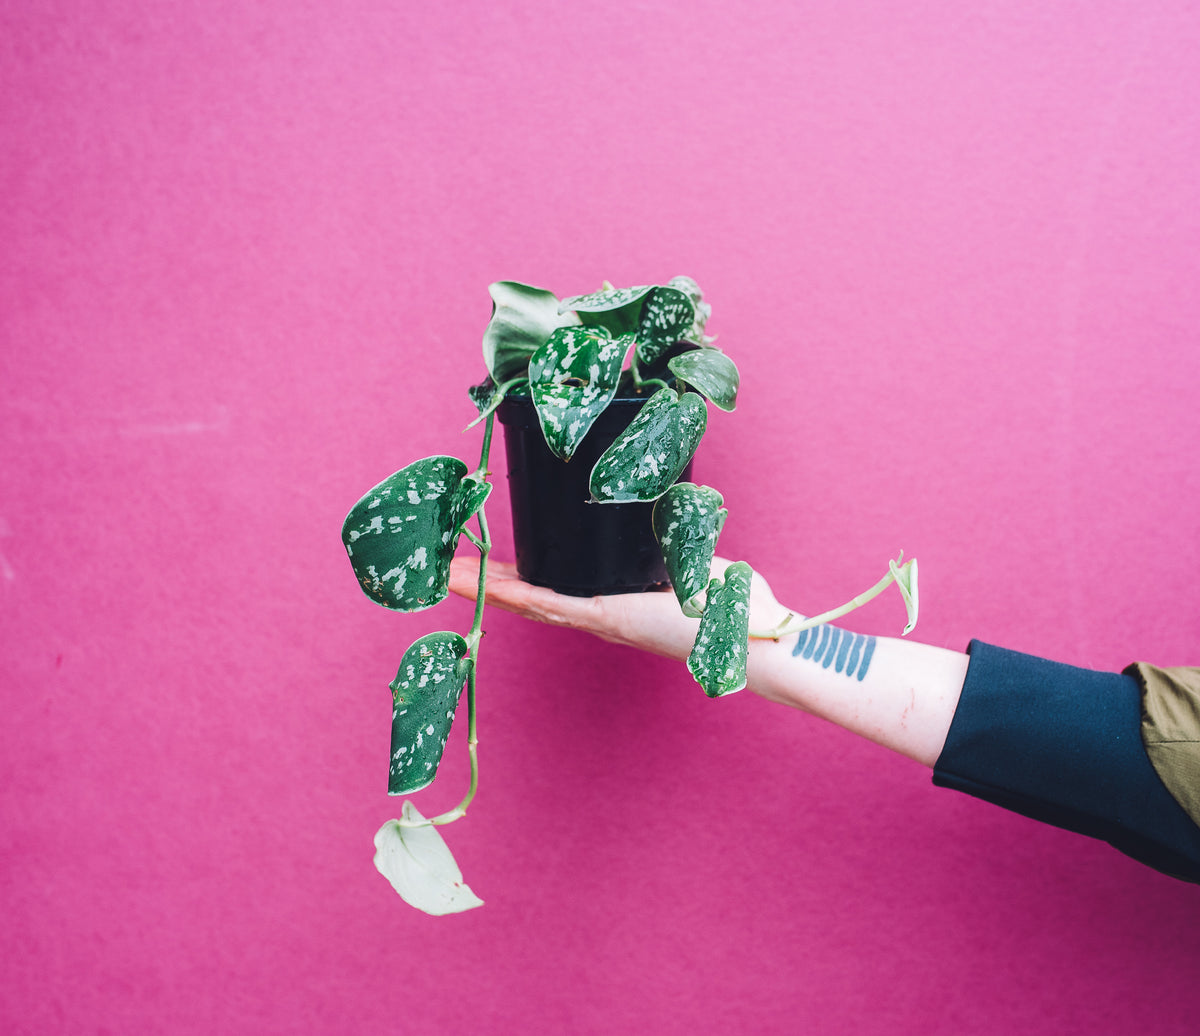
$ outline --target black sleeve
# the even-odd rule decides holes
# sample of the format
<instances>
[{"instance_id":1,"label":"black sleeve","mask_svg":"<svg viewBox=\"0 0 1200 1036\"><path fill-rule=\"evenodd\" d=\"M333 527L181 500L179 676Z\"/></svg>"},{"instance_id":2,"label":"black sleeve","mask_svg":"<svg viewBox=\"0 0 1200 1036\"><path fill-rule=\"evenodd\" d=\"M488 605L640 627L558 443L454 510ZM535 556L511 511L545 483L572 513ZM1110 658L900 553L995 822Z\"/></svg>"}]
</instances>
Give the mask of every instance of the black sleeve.
<instances>
[{"instance_id":1,"label":"black sleeve","mask_svg":"<svg viewBox=\"0 0 1200 1036\"><path fill-rule=\"evenodd\" d=\"M933 776L934 784L959 790L1032 818L1106 841L1138 861L1183 880L1200 882L1200 830L1166 789L1151 764L1141 741L1141 689L1133 676L1090 671L972 641L969 649L970 661L961 696Z\"/></svg>"}]
</instances>

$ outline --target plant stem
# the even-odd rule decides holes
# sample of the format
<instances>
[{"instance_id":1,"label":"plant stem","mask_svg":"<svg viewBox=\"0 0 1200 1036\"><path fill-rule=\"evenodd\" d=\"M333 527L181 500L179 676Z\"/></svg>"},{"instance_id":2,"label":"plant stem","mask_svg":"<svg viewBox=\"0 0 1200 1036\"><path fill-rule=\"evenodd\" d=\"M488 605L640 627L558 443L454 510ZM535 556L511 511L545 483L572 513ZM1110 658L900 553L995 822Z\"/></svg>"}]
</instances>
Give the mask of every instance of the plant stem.
<instances>
[{"instance_id":1,"label":"plant stem","mask_svg":"<svg viewBox=\"0 0 1200 1036\"><path fill-rule=\"evenodd\" d=\"M890 570L881 580L868 590L858 595L844 605L805 619L798 619L794 614L790 614L774 628L766 631L750 631L749 636L754 639L768 639L777 640L783 636L805 630L839 618L873 599L894 581L894 576Z\"/></svg>"},{"instance_id":2,"label":"plant stem","mask_svg":"<svg viewBox=\"0 0 1200 1036\"><path fill-rule=\"evenodd\" d=\"M645 379L641 378L637 349L636 345L632 354L629 369L635 391L640 395L644 388L655 386L662 388L668 387L666 382L656 378L649 378Z\"/></svg>"},{"instance_id":3,"label":"plant stem","mask_svg":"<svg viewBox=\"0 0 1200 1036\"><path fill-rule=\"evenodd\" d=\"M479 781L476 688L479 644L482 638L482 626L486 587L487 560L491 547L491 539L484 506L480 506L475 516L480 531L477 537L464 528L463 532L480 552L479 571L475 607L471 630L465 638L469 647L470 667L467 678L468 751L470 762L470 779L468 791L461 802L451 810L413 826L439 826L451 823L464 816L478 789ZM486 479L494 424L494 411L487 414L479 467L473 475L481 480Z\"/></svg>"}]
</instances>

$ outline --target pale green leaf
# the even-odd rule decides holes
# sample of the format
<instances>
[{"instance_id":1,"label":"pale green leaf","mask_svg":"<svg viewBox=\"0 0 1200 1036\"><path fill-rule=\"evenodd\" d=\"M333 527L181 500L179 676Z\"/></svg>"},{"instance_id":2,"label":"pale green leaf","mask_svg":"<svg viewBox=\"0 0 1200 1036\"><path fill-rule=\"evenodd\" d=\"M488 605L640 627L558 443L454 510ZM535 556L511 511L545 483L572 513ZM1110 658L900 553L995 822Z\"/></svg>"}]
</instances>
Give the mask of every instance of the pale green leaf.
<instances>
[{"instance_id":1,"label":"pale green leaf","mask_svg":"<svg viewBox=\"0 0 1200 1036\"><path fill-rule=\"evenodd\" d=\"M718 536L727 516L720 493L709 487L684 482L673 485L654 505L652 523L674 591L681 605L685 606L706 588Z\"/></svg>"},{"instance_id":2,"label":"pale green leaf","mask_svg":"<svg viewBox=\"0 0 1200 1036\"><path fill-rule=\"evenodd\" d=\"M374 836L375 849L374 865L406 903L431 915L447 915L482 906L483 902L463 881L463 876L439 831L432 825L421 823L425 819L407 799L402 806L401 820L388 820Z\"/></svg>"},{"instance_id":3,"label":"pale green leaf","mask_svg":"<svg viewBox=\"0 0 1200 1036\"><path fill-rule=\"evenodd\" d=\"M913 558L901 566L895 561L889 561L889 568L900 591L906 607L907 617L907 623L901 635L906 635L914 629L918 620L918 578L917 559Z\"/></svg>"},{"instance_id":4,"label":"pale green leaf","mask_svg":"<svg viewBox=\"0 0 1200 1036\"><path fill-rule=\"evenodd\" d=\"M706 426L707 412L703 397L689 392L680 397L673 389L663 388L650 397L629 425L597 461L590 475L590 487L593 498L603 503L657 500L677 479L695 452Z\"/></svg>"},{"instance_id":5,"label":"pale green leaf","mask_svg":"<svg viewBox=\"0 0 1200 1036\"><path fill-rule=\"evenodd\" d=\"M569 460L597 417L607 408L617 389L624 358L633 342L632 334L615 339L603 328L570 327L557 329L531 357L529 369L532 396L546 443L554 454L564 461Z\"/></svg>"},{"instance_id":6,"label":"pale green leaf","mask_svg":"<svg viewBox=\"0 0 1200 1036\"><path fill-rule=\"evenodd\" d=\"M676 343L687 338L696 319L696 309L687 293L674 288L662 286L655 288L643 303L638 330L638 359L648 365L652 364Z\"/></svg>"},{"instance_id":7,"label":"pale green leaf","mask_svg":"<svg viewBox=\"0 0 1200 1036\"><path fill-rule=\"evenodd\" d=\"M740 379L736 365L727 355L714 348L700 348L683 353L671 359L667 367L677 377L702 394L722 410L730 412L735 409Z\"/></svg>"},{"instance_id":8,"label":"pale green leaf","mask_svg":"<svg viewBox=\"0 0 1200 1036\"><path fill-rule=\"evenodd\" d=\"M470 474L462 461L449 456L433 456L414 462L378 484L358 501L345 519L341 536L362 591L385 607L410 613L438 604L448 593L449 567L464 523L480 509L492 486Z\"/></svg>"},{"instance_id":9,"label":"pale green leaf","mask_svg":"<svg viewBox=\"0 0 1200 1036\"><path fill-rule=\"evenodd\" d=\"M494 382L498 385L523 374L533 352L544 343L556 328L580 323L573 313L560 313L558 298L549 291L512 281L501 281L488 286L493 303L493 312L483 336L483 353L486 366Z\"/></svg>"},{"instance_id":10,"label":"pale green leaf","mask_svg":"<svg viewBox=\"0 0 1200 1036\"><path fill-rule=\"evenodd\" d=\"M443 754L463 686L471 667L466 640L457 633L442 631L424 636L411 645L405 653L392 683L393 711L388 793L393 795L415 792L432 782Z\"/></svg>"}]
</instances>

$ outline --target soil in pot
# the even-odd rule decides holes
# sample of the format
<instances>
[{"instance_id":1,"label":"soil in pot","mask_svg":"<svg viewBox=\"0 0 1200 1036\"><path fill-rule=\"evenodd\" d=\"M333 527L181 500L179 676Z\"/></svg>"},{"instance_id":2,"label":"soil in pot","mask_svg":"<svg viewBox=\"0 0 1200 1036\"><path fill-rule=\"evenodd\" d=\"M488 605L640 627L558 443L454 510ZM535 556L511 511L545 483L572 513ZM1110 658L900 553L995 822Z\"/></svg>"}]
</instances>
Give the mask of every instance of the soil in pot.
<instances>
[{"instance_id":1,"label":"soil in pot","mask_svg":"<svg viewBox=\"0 0 1200 1036\"><path fill-rule=\"evenodd\" d=\"M532 400L527 396L509 396L496 411L504 431L517 570L523 580L574 596L637 592L668 587L669 581L651 525L652 503L602 504L590 502L589 476L596 461L636 415L646 398L618 398L600 415L569 462L560 461L546 445ZM680 480L690 480L692 465L690 461Z\"/></svg>"}]
</instances>

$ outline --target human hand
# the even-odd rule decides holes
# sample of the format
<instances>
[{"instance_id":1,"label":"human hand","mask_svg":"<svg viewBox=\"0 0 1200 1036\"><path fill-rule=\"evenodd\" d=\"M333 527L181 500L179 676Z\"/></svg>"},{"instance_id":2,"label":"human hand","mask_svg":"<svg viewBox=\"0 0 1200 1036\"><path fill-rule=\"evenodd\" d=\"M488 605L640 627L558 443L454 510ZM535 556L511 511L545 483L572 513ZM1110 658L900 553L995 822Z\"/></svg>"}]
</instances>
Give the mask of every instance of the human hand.
<instances>
[{"instance_id":1,"label":"human hand","mask_svg":"<svg viewBox=\"0 0 1200 1036\"><path fill-rule=\"evenodd\" d=\"M699 621L685 616L671 591L576 597L526 583L518 577L515 565L489 560L487 572L487 603L536 621L586 631L613 643L619 643L678 660L687 659L695 639ZM790 614L777 600L765 580L755 571L751 593L751 629L770 629ZM450 591L474 601L478 586L479 561L474 555L454 558L450 572ZM721 578L730 561L714 558L711 574Z\"/></svg>"}]
</instances>

